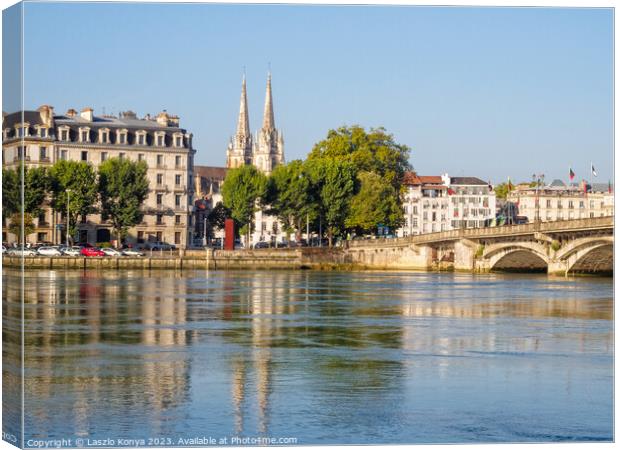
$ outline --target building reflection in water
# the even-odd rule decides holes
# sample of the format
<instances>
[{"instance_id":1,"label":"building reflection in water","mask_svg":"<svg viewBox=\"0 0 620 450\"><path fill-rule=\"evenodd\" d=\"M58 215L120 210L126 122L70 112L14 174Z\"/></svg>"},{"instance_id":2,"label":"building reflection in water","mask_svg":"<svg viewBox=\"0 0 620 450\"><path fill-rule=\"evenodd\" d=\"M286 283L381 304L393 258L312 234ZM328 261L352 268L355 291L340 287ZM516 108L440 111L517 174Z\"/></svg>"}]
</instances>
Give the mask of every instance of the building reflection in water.
<instances>
[{"instance_id":1,"label":"building reflection in water","mask_svg":"<svg viewBox=\"0 0 620 450\"><path fill-rule=\"evenodd\" d=\"M42 271L27 273L25 297L25 392L27 428L37 437L47 437L55 424L73 422L75 436L87 436L106 427L116 436L123 437L127 432L156 433L165 425L170 410L186 401L189 387L189 361L182 352L189 341L184 324L187 320L186 285L176 272L163 272L154 277L144 277L142 273L122 272L69 272ZM21 296L18 291L6 289L3 296L10 316L16 316ZM132 411L139 411L135 416L148 416L142 429L139 424L127 422L122 412L132 415ZM19 272L5 271L5 279L19 279ZM57 401L59 394L63 400L60 405ZM102 417L107 417L108 421L101 424ZM169 293L165 298L160 296L162 292Z\"/></svg>"}]
</instances>

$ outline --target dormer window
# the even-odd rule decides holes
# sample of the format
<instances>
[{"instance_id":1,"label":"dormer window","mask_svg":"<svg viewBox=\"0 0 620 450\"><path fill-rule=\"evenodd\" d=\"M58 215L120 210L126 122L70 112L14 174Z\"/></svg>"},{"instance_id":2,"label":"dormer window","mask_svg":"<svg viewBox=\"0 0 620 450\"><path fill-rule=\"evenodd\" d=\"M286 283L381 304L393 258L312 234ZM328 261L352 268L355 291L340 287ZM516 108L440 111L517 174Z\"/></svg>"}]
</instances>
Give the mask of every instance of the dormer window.
<instances>
[{"instance_id":1,"label":"dormer window","mask_svg":"<svg viewBox=\"0 0 620 450\"><path fill-rule=\"evenodd\" d=\"M117 143L122 145L126 145L127 143L127 129L117 130Z\"/></svg>"},{"instance_id":2,"label":"dormer window","mask_svg":"<svg viewBox=\"0 0 620 450\"><path fill-rule=\"evenodd\" d=\"M17 128L16 126L16 131L17 137L21 137L20 138L27 136L27 132L28 128L25 126L18 126Z\"/></svg>"},{"instance_id":3,"label":"dormer window","mask_svg":"<svg viewBox=\"0 0 620 450\"><path fill-rule=\"evenodd\" d=\"M84 128L80 128L79 134L80 138L80 142L89 142L90 140L89 133L90 129L86 127Z\"/></svg>"},{"instance_id":4,"label":"dormer window","mask_svg":"<svg viewBox=\"0 0 620 450\"><path fill-rule=\"evenodd\" d=\"M137 132L136 133L136 139L137 145L141 146L145 146L146 144L146 132L144 131L139 131Z\"/></svg>"},{"instance_id":5,"label":"dormer window","mask_svg":"<svg viewBox=\"0 0 620 450\"><path fill-rule=\"evenodd\" d=\"M3 140L9 139L8 138L8 134L10 130L9 128L5 128L3 131Z\"/></svg>"},{"instance_id":6,"label":"dormer window","mask_svg":"<svg viewBox=\"0 0 620 450\"><path fill-rule=\"evenodd\" d=\"M99 130L99 142L103 144L108 144L109 142L109 130L106 128Z\"/></svg>"},{"instance_id":7,"label":"dormer window","mask_svg":"<svg viewBox=\"0 0 620 450\"><path fill-rule=\"evenodd\" d=\"M69 139L69 130L67 129L62 129L61 131L60 129L61 140L64 141L68 141Z\"/></svg>"},{"instance_id":8,"label":"dormer window","mask_svg":"<svg viewBox=\"0 0 620 450\"><path fill-rule=\"evenodd\" d=\"M183 138L181 134L175 134L174 137L174 146L177 147L182 147L183 145Z\"/></svg>"},{"instance_id":9,"label":"dormer window","mask_svg":"<svg viewBox=\"0 0 620 450\"><path fill-rule=\"evenodd\" d=\"M164 147L165 145L165 134L160 132L159 132L155 134L156 138L156 146L160 147Z\"/></svg>"},{"instance_id":10,"label":"dormer window","mask_svg":"<svg viewBox=\"0 0 620 450\"><path fill-rule=\"evenodd\" d=\"M38 136L41 138L47 138L48 136L48 129L45 127L38 127Z\"/></svg>"}]
</instances>

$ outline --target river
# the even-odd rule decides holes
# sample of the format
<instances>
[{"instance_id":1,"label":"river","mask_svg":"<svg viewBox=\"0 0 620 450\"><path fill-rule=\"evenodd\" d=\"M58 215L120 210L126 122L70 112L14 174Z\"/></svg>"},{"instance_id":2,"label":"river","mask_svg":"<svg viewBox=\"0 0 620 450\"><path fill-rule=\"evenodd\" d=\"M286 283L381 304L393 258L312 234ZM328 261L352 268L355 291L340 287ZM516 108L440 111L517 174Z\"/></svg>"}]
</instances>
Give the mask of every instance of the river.
<instances>
[{"instance_id":1,"label":"river","mask_svg":"<svg viewBox=\"0 0 620 450\"><path fill-rule=\"evenodd\" d=\"M408 272L223 271L31 271L25 273L23 314L25 318L24 443L31 447L51 439L66 439L62 446L119 444L161 445L230 444L232 438L268 437L285 444L330 444L609 441L613 439L613 284L611 278L551 278L544 275L463 274ZM20 273L14 270L3 270L3 334L5 431L19 428L20 361Z\"/></svg>"}]
</instances>

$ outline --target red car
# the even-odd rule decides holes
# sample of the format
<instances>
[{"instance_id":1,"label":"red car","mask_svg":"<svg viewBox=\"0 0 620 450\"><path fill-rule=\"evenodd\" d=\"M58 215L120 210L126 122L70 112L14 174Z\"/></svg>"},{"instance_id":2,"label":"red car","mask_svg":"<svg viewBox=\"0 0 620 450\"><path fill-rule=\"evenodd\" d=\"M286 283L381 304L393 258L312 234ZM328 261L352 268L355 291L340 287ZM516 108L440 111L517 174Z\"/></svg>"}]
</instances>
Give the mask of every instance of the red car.
<instances>
[{"instance_id":1,"label":"red car","mask_svg":"<svg viewBox=\"0 0 620 450\"><path fill-rule=\"evenodd\" d=\"M90 257L99 256L105 256L105 254L103 251L96 247L82 247L81 251L80 252L82 256Z\"/></svg>"}]
</instances>

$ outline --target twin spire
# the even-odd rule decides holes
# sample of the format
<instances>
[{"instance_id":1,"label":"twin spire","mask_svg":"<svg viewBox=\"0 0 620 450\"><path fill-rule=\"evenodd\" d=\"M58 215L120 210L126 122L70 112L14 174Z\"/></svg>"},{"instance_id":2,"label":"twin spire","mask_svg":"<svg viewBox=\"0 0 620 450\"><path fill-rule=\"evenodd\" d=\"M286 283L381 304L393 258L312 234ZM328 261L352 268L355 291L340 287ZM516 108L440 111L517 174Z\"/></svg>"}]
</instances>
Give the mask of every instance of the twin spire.
<instances>
[{"instance_id":1,"label":"twin spire","mask_svg":"<svg viewBox=\"0 0 620 450\"><path fill-rule=\"evenodd\" d=\"M242 88L240 102L240 107L237 128L237 136L250 136L249 114L248 110L247 97L246 79L244 74L242 82ZM268 74L265 101L263 123L262 130L271 132L275 130L275 121L274 117L272 93L271 82L271 73Z\"/></svg>"},{"instance_id":2,"label":"twin spire","mask_svg":"<svg viewBox=\"0 0 620 450\"><path fill-rule=\"evenodd\" d=\"M275 124L271 80L271 73L268 74L262 127L254 139L250 131L249 118L249 110L247 100L247 90L245 73L243 77L238 120L236 134L231 140L227 150L227 168L234 168L243 165L252 164L265 173L269 174L277 165L284 163L284 141L282 133L276 129Z\"/></svg>"}]
</instances>

